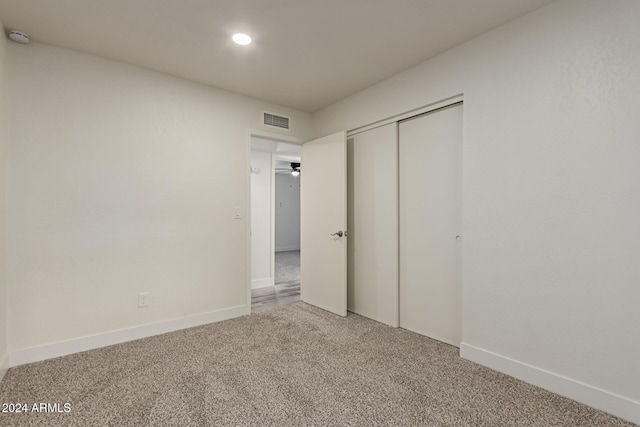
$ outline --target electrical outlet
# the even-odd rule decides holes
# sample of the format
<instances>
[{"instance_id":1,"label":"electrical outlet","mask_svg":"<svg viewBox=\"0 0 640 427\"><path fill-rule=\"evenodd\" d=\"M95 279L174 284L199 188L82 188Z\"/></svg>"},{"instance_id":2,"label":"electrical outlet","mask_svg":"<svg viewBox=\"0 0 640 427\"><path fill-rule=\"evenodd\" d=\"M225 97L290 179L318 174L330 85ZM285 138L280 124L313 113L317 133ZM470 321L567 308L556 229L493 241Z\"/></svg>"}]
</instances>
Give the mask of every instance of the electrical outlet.
<instances>
[{"instance_id":1,"label":"electrical outlet","mask_svg":"<svg viewBox=\"0 0 640 427\"><path fill-rule=\"evenodd\" d=\"M142 292L144 293L139 293L138 307L141 308L148 307L148 304L149 292Z\"/></svg>"}]
</instances>

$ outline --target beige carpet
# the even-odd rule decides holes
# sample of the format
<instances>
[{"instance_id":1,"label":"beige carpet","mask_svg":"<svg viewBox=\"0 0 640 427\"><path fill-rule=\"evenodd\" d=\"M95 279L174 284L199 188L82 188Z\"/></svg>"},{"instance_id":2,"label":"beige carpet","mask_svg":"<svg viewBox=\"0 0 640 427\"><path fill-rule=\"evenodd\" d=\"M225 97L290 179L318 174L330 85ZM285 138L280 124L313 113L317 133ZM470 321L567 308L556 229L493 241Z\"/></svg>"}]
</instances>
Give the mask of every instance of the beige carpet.
<instances>
[{"instance_id":1,"label":"beige carpet","mask_svg":"<svg viewBox=\"0 0 640 427\"><path fill-rule=\"evenodd\" d=\"M117 425L200 426L296 425L385 426L631 426L619 419L459 358L457 349L404 330L391 328L356 315L341 318L299 302L291 305L257 310L249 316L11 369L0 385L0 402L49 403L70 404L70 413L32 413L21 415L0 414L0 425L85 426Z\"/></svg>"}]
</instances>

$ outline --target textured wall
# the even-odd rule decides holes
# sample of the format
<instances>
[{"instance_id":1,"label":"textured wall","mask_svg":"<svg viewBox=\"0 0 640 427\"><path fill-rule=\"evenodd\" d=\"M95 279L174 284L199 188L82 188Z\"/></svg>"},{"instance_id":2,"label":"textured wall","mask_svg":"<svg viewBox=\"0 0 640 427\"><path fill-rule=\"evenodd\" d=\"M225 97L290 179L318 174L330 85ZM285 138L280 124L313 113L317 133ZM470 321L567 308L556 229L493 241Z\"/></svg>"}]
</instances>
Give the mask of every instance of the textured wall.
<instances>
[{"instance_id":1,"label":"textured wall","mask_svg":"<svg viewBox=\"0 0 640 427\"><path fill-rule=\"evenodd\" d=\"M292 135L309 138L310 115L120 63L46 45L34 44L27 46L9 45L8 90L7 133L9 164L7 168L7 226L9 321L10 351L243 305L246 301L249 183L249 128L260 128L261 110L280 112L292 117ZM142 310L137 307L138 292L150 292L150 306ZM234 220L235 206L242 207L242 220Z\"/></svg>"},{"instance_id":2,"label":"textured wall","mask_svg":"<svg viewBox=\"0 0 640 427\"><path fill-rule=\"evenodd\" d=\"M260 170L251 174L251 270L252 288L261 287L273 284L272 263L272 242L271 238L272 218L272 177L271 154L263 152L251 151L251 167Z\"/></svg>"},{"instance_id":3,"label":"textured wall","mask_svg":"<svg viewBox=\"0 0 640 427\"><path fill-rule=\"evenodd\" d=\"M354 128L459 94L464 93L463 204L464 229L463 270L463 342L493 353L640 403L640 341L638 337L640 289L640 170L640 122L636 116L640 108L640 72L640 2L629 0L606 2L595 0L569 0L556 2L442 54L426 62L314 114L315 137Z\"/></svg>"}]
</instances>

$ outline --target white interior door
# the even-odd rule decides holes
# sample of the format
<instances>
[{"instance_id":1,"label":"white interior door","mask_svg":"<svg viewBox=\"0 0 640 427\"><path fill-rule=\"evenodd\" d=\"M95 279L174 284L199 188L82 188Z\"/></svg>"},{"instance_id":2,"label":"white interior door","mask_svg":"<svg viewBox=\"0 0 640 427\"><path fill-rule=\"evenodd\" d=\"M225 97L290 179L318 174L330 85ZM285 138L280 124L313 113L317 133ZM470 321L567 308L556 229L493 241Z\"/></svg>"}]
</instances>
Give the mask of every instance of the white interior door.
<instances>
[{"instance_id":1,"label":"white interior door","mask_svg":"<svg viewBox=\"0 0 640 427\"><path fill-rule=\"evenodd\" d=\"M394 327L398 326L398 204L397 149L397 125L395 122L353 135L347 141L348 185L348 307L350 311Z\"/></svg>"},{"instance_id":2,"label":"white interior door","mask_svg":"<svg viewBox=\"0 0 640 427\"><path fill-rule=\"evenodd\" d=\"M400 326L410 330L459 347L461 339L461 169L462 143L462 104L450 107L400 122L399 127L399 166Z\"/></svg>"},{"instance_id":3,"label":"white interior door","mask_svg":"<svg viewBox=\"0 0 640 427\"><path fill-rule=\"evenodd\" d=\"M347 241L346 232L347 216L346 135L344 131L303 144L302 150L301 196L301 298L305 302L342 316L347 315Z\"/></svg>"}]
</instances>

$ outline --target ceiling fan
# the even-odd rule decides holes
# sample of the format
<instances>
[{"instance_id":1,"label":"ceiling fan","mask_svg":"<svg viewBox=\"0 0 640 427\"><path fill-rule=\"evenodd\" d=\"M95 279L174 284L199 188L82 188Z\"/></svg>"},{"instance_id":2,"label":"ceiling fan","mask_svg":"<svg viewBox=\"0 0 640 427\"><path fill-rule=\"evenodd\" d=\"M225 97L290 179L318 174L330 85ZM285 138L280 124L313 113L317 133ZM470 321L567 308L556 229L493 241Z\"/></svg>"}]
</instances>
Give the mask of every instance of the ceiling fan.
<instances>
[{"instance_id":1,"label":"ceiling fan","mask_svg":"<svg viewBox=\"0 0 640 427\"><path fill-rule=\"evenodd\" d=\"M298 162L291 162L290 164L290 168L278 167L276 167L275 172L277 174L290 174L295 177L299 176L299 175L301 171L301 164Z\"/></svg>"}]
</instances>

